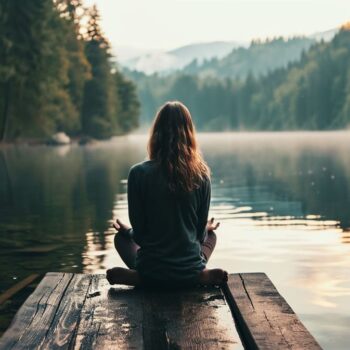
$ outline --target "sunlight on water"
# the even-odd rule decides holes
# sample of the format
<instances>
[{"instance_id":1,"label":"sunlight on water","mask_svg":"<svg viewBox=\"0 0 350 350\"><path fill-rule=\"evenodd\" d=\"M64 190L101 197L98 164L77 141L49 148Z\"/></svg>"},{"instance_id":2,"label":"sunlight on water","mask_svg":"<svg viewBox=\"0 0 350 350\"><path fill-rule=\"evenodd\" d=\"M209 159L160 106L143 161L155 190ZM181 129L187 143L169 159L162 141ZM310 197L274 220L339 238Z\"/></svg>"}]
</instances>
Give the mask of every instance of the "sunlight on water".
<instances>
[{"instance_id":1,"label":"sunlight on water","mask_svg":"<svg viewBox=\"0 0 350 350\"><path fill-rule=\"evenodd\" d=\"M350 304L346 301L350 295L350 245L341 244L342 231L341 224L336 215L330 218L317 212L308 213L303 207L302 194L295 193L302 197L291 200L284 193L276 194L264 177L259 178L259 173L254 177L256 171L262 171L258 163L244 159L249 151L242 152L241 158L242 166L247 168L247 163L251 166L250 170L235 179L229 178L230 170L226 167L217 179L215 163L209 156L220 158L224 155L211 143L209 150L204 146L204 152L213 170L213 189L210 215L222 222L217 234L219 239L216 250L208 267L222 266L231 272L252 272L261 271L267 273L282 294L315 336L326 348L346 348L350 339L345 340L349 333L342 333L350 323ZM317 171L307 161L307 171L293 167L277 170L279 160L274 153L275 166L267 167L266 178L272 181L280 181L279 177L275 178L276 170L284 177L283 171L291 171L291 177L302 177L301 185L308 182L310 187L317 186ZM270 140L268 147L279 147L275 152L285 157L292 153L291 149L306 147L306 152L319 146L329 153L333 147L339 147L339 143L335 144L332 136L328 148L318 144L323 135L318 136L306 137L296 143L291 133L291 141L286 148ZM125 194L118 194L114 209L114 218L118 217L127 221L127 202ZM114 252L111 241L111 255L107 254L106 265L121 264ZM333 323L326 331L324 326L330 319L339 316L339 328L334 329ZM327 166L321 166L321 175L329 169L335 171L329 163L329 159L325 159ZM285 185L285 192L292 192L294 188L288 188L288 181ZM220 151L228 158L229 152L226 148ZM337 176L332 173L328 178L333 182ZM243 172L236 165L231 171ZM337 333L339 338L335 347L334 340ZM263 162L270 157L264 156L259 162ZM318 187L315 193L320 193L322 188ZM298 161L290 156L290 161ZM242 181L249 184L242 186ZM350 145L346 138L345 142ZM299 142L304 141L304 145Z\"/></svg>"},{"instance_id":2,"label":"sunlight on water","mask_svg":"<svg viewBox=\"0 0 350 350\"><path fill-rule=\"evenodd\" d=\"M210 214L220 221L217 246L208 267L222 267L231 272L265 272L312 333L325 349L348 349L350 317L350 191L350 133L344 132L324 133L282 133L202 134L199 139L205 157L212 170L212 200ZM146 135L132 135L116 138L111 141L85 147L71 146L59 148L41 147L11 147L0 151L0 262L1 291L29 274L57 271L104 273L106 268L123 264L114 249L112 223L117 217L128 223L127 190L127 177L130 166L145 159ZM19 300L3 307L3 314L13 315Z\"/></svg>"}]
</instances>

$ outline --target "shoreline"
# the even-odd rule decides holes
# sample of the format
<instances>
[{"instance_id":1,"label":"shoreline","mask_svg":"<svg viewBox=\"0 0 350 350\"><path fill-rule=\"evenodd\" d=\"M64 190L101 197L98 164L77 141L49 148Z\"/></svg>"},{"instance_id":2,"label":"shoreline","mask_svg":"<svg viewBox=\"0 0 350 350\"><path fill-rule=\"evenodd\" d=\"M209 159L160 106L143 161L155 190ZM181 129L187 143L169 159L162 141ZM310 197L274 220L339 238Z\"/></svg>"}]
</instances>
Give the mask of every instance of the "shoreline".
<instances>
[{"instance_id":1,"label":"shoreline","mask_svg":"<svg viewBox=\"0 0 350 350\"><path fill-rule=\"evenodd\" d=\"M274 137L281 136L289 137L295 135L308 135L313 136L329 134L337 135L350 133L350 129L335 129L333 130L280 130L276 131L266 130L250 131L246 130L234 130L212 131L198 131L197 133L199 138L206 136L222 134L226 136L230 134L234 134L238 137L249 136L259 136L263 137L270 136ZM136 131L124 134L115 135L108 139L100 140L85 136L70 138L70 142L63 143L55 142L47 138L45 139L37 138L19 139L12 141L0 142L0 149L16 146L50 146L54 147L72 145L81 145L79 146L90 145L110 141L114 138L118 137L133 136L148 136L148 132L142 133Z\"/></svg>"}]
</instances>

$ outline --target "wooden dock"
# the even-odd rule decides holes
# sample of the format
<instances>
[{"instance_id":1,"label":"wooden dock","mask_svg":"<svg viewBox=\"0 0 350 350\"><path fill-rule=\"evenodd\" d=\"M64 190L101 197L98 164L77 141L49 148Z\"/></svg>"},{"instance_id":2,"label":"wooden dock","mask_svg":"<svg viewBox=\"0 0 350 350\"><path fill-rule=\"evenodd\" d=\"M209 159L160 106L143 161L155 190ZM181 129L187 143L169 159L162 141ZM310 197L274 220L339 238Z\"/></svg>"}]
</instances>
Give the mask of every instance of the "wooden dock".
<instances>
[{"instance_id":1,"label":"wooden dock","mask_svg":"<svg viewBox=\"0 0 350 350\"><path fill-rule=\"evenodd\" d=\"M228 284L221 288L213 287L201 287L180 291L157 291L120 287L111 287L103 275L59 273L47 273L31 296L27 299L17 313L11 325L0 340L0 349L152 349L236 349L241 347L235 324L245 349L321 349L317 342L302 324L288 304L281 296L266 275L262 273L236 274L229 275Z\"/></svg>"}]
</instances>

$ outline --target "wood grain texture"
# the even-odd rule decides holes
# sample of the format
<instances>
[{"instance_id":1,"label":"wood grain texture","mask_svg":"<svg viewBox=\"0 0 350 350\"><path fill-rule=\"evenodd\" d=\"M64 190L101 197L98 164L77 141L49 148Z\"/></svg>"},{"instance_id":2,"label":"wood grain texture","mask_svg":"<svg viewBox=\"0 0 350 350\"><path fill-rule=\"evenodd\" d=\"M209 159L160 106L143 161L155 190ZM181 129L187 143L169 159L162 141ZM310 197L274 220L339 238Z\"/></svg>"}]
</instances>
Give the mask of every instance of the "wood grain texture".
<instances>
[{"instance_id":1,"label":"wood grain texture","mask_svg":"<svg viewBox=\"0 0 350 350\"><path fill-rule=\"evenodd\" d=\"M103 275L93 275L92 282L89 288L88 295L81 313L80 321L76 331L74 345L72 348L77 349L143 349L142 328L141 292L133 288L123 287L114 288L110 286Z\"/></svg>"},{"instance_id":2,"label":"wood grain texture","mask_svg":"<svg viewBox=\"0 0 350 350\"><path fill-rule=\"evenodd\" d=\"M18 311L11 325L0 340L0 349L146 349L233 349L240 346L230 308L237 322L240 333L247 349L321 349L316 341L302 324L291 308L278 292L266 275L261 273L249 274L234 274L229 276L228 284L223 289L212 287L205 287L183 290L165 291L145 290L126 287L111 287L103 275L70 274L64 273L48 273L35 290Z\"/></svg>"},{"instance_id":3,"label":"wood grain texture","mask_svg":"<svg viewBox=\"0 0 350 350\"><path fill-rule=\"evenodd\" d=\"M38 348L46 336L46 334L49 330L53 319L60 304L63 295L73 277L73 274L59 273L48 273L43 279L35 290L21 307L17 313L9 328L4 334L0 340L0 349L34 349Z\"/></svg>"},{"instance_id":4,"label":"wood grain texture","mask_svg":"<svg viewBox=\"0 0 350 350\"><path fill-rule=\"evenodd\" d=\"M230 310L220 289L212 287L191 289L180 291L153 291L121 287L115 288L110 286L103 275L48 273L40 283L34 292L21 307L9 328L0 340L0 349L153 349L235 349L239 341L232 318Z\"/></svg>"},{"instance_id":5,"label":"wood grain texture","mask_svg":"<svg viewBox=\"0 0 350 350\"><path fill-rule=\"evenodd\" d=\"M46 349L63 349L74 342L74 334L80 320L81 311L86 300L89 287L92 279L90 275L75 274L71 280L60 301L54 317L51 322L50 327L43 340L41 343L41 348Z\"/></svg>"},{"instance_id":6,"label":"wood grain texture","mask_svg":"<svg viewBox=\"0 0 350 350\"><path fill-rule=\"evenodd\" d=\"M236 320L243 341L247 349L264 349L268 350L281 349L322 349L313 337L303 325L289 305L278 292L275 287L269 279L264 273L246 273L229 275L227 286L223 288L226 297Z\"/></svg>"},{"instance_id":7,"label":"wood grain texture","mask_svg":"<svg viewBox=\"0 0 350 350\"><path fill-rule=\"evenodd\" d=\"M148 291L143 294L143 336L145 349L234 349L237 345L238 338L229 308L228 307L221 289L212 287L197 289L190 289L182 292L174 291L165 291L161 293Z\"/></svg>"}]
</instances>

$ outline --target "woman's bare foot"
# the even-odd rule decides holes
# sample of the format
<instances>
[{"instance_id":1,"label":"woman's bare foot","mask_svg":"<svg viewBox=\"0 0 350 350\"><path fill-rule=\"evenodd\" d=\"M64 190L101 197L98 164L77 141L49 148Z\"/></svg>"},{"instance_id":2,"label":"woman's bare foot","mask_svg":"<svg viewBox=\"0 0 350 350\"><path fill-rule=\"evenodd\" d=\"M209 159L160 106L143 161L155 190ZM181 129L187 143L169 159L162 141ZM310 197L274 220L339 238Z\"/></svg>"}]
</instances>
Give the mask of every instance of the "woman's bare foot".
<instances>
[{"instance_id":1,"label":"woman's bare foot","mask_svg":"<svg viewBox=\"0 0 350 350\"><path fill-rule=\"evenodd\" d=\"M138 272L135 270L118 267L116 267L106 271L106 277L108 281L111 285L116 284L120 284L132 286L136 286L140 284L140 280Z\"/></svg>"},{"instance_id":2,"label":"woman's bare foot","mask_svg":"<svg viewBox=\"0 0 350 350\"><path fill-rule=\"evenodd\" d=\"M228 277L228 273L225 271L221 269L205 269L200 273L199 278L199 283L205 285L220 285L227 281Z\"/></svg>"}]
</instances>

